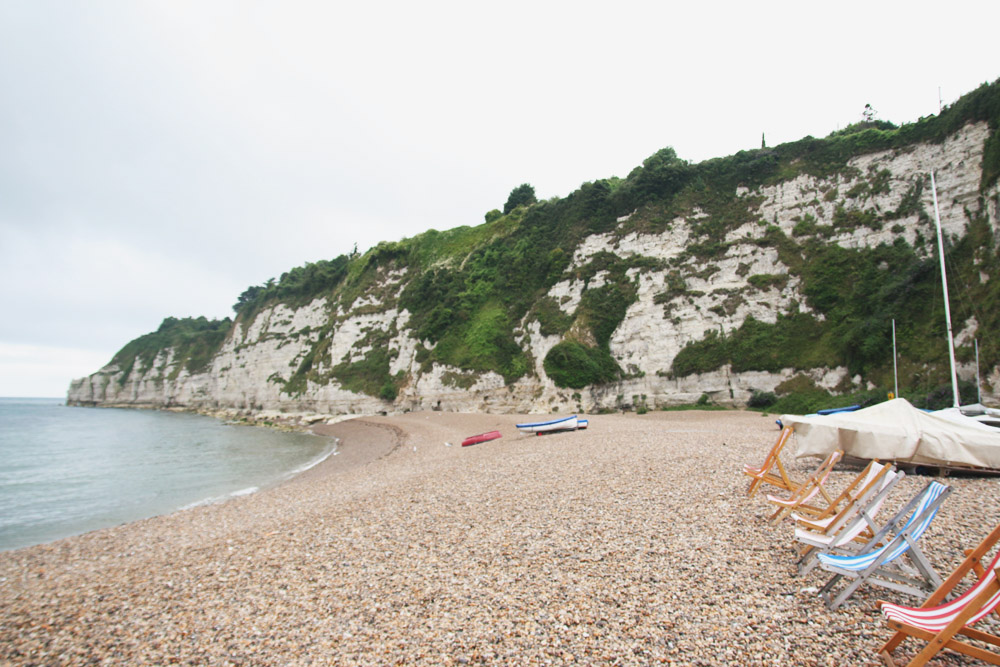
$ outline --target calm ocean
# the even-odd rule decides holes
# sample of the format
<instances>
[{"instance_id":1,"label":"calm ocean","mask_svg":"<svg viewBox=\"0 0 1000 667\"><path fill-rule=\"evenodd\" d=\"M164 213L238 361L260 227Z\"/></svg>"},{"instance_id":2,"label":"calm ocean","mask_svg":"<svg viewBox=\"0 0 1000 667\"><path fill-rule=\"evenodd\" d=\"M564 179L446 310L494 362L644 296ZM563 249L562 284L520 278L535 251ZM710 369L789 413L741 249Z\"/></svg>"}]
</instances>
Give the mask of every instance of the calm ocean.
<instances>
[{"instance_id":1,"label":"calm ocean","mask_svg":"<svg viewBox=\"0 0 1000 667\"><path fill-rule=\"evenodd\" d=\"M197 415L147 410L65 407L63 399L32 399L0 398L0 551L27 546L251 492L286 479L326 458L333 451L334 440L302 433L285 433L257 427L227 425L216 419Z\"/></svg>"}]
</instances>

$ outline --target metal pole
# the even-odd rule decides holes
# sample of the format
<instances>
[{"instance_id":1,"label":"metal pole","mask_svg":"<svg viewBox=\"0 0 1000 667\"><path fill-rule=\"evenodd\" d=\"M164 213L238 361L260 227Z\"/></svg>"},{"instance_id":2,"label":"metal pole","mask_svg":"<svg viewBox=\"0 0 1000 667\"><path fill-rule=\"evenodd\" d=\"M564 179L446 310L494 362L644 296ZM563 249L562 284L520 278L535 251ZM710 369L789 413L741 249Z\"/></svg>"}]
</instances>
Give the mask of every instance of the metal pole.
<instances>
[{"instance_id":1,"label":"metal pole","mask_svg":"<svg viewBox=\"0 0 1000 667\"><path fill-rule=\"evenodd\" d=\"M953 392L954 407L958 408L960 404L952 329L949 298L946 274L942 229L941 225L934 173L931 170L932 191L939 250L940 265L942 280L945 309L951 376Z\"/></svg>"},{"instance_id":2,"label":"metal pole","mask_svg":"<svg viewBox=\"0 0 1000 667\"><path fill-rule=\"evenodd\" d=\"M977 399L977 403L981 403L981 388L980 369L979 360L978 339L974 339L975 345L976 367L976 377Z\"/></svg>"},{"instance_id":3,"label":"metal pole","mask_svg":"<svg viewBox=\"0 0 1000 667\"><path fill-rule=\"evenodd\" d=\"M898 382L897 362L896 343L896 338L895 321L893 318L892 323L893 356L894 374L894 397L899 399Z\"/></svg>"}]
</instances>

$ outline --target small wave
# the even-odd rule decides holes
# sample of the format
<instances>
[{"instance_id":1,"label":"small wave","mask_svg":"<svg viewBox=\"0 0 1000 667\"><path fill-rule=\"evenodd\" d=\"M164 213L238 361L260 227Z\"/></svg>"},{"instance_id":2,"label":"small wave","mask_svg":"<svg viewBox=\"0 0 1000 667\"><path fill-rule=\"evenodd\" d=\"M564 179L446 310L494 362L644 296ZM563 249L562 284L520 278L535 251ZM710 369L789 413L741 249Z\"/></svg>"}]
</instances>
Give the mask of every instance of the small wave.
<instances>
[{"instance_id":1,"label":"small wave","mask_svg":"<svg viewBox=\"0 0 1000 667\"><path fill-rule=\"evenodd\" d=\"M340 442L339 438L331 437L332 444L321 452L318 456L299 467L291 471L286 475L286 479L291 478L303 473L312 468L318 465L333 455L337 455Z\"/></svg>"},{"instance_id":2,"label":"small wave","mask_svg":"<svg viewBox=\"0 0 1000 667\"><path fill-rule=\"evenodd\" d=\"M181 506L177 511L183 511L199 507L220 503L232 498L250 495L261 489L257 486L251 486L221 495L212 496Z\"/></svg>"},{"instance_id":3,"label":"small wave","mask_svg":"<svg viewBox=\"0 0 1000 667\"><path fill-rule=\"evenodd\" d=\"M199 507L213 504L223 501L227 496L214 496L208 498L202 499L179 507L177 511L185 511Z\"/></svg>"}]
</instances>

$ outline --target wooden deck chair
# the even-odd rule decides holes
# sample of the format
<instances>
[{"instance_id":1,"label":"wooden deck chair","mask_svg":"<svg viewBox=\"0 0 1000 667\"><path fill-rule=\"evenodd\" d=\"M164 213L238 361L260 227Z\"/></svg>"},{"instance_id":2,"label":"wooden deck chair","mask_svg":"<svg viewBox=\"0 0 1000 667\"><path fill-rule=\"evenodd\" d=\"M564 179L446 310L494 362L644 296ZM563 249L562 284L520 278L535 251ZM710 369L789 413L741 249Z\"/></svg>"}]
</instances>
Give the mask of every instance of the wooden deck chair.
<instances>
[{"instance_id":1,"label":"wooden deck chair","mask_svg":"<svg viewBox=\"0 0 1000 667\"><path fill-rule=\"evenodd\" d=\"M873 461L859 477L863 482L860 488L852 483L853 489L840 511L834 516L810 519L793 515L797 522L794 535L799 547L798 574L803 577L816 566L818 553L857 553L871 540L879 529L875 519L895 485L905 477L905 472L895 470L892 464L883 465Z\"/></svg>"},{"instance_id":2,"label":"wooden deck chair","mask_svg":"<svg viewBox=\"0 0 1000 667\"><path fill-rule=\"evenodd\" d=\"M747 491L747 496L752 496L763 482L786 490L791 492L797 489L799 485L793 482L789 477L780 459L780 453L789 440L793 431L792 427L788 426L783 428L777 441L768 454L761 466L744 465L743 473L752 478ZM776 468L776 472L771 471Z\"/></svg>"},{"instance_id":3,"label":"wooden deck chair","mask_svg":"<svg viewBox=\"0 0 1000 667\"><path fill-rule=\"evenodd\" d=\"M796 510L792 516L797 521L828 524L849 505L856 504L864 494L870 492L879 479L887 473L889 469L894 468L893 464L883 465L877 459L871 461L843 491L824 508L820 509L804 506Z\"/></svg>"},{"instance_id":4,"label":"wooden deck chair","mask_svg":"<svg viewBox=\"0 0 1000 667\"><path fill-rule=\"evenodd\" d=\"M805 482L787 497L782 497L771 494L767 494L767 500L778 506L769 519L772 524L777 522L795 510L819 513L823 510L808 504L817 496L823 496L828 507L834 500L826 490L825 485L834 466L840 459L844 453L840 450L836 450L827 457Z\"/></svg>"},{"instance_id":5,"label":"wooden deck chair","mask_svg":"<svg viewBox=\"0 0 1000 667\"><path fill-rule=\"evenodd\" d=\"M1000 567L1000 549L986 568L981 567L983 558L1000 538L999 525L974 549L966 551L966 558L919 608L906 607L882 601L878 603L890 626L896 633L880 648L879 655L889 667L897 665L891 655L908 636L924 640L928 644L907 664L913 666L923 665L943 649L949 649L995 665L1000 665L1000 655L977 646L955 639L955 635L963 635L977 641L1000 647L1000 637L970 627L1000 606L1000 583L997 578ZM945 598L953 593L954 588L971 572L978 578L975 584L958 597L946 603Z\"/></svg>"},{"instance_id":6,"label":"wooden deck chair","mask_svg":"<svg viewBox=\"0 0 1000 667\"><path fill-rule=\"evenodd\" d=\"M909 594L919 596L940 586L941 580L917 544L936 514L941 504L951 492L951 488L936 481L931 481L865 545L858 555L817 554L821 567L835 574L819 592L830 610L838 609L863 583L874 584ZM835 595L834 588L844 579L850 580ZM905 555L912 566L907 566L901 559ZM907 516L906 523L899 527Z\"/></svg>"}]
</instances>

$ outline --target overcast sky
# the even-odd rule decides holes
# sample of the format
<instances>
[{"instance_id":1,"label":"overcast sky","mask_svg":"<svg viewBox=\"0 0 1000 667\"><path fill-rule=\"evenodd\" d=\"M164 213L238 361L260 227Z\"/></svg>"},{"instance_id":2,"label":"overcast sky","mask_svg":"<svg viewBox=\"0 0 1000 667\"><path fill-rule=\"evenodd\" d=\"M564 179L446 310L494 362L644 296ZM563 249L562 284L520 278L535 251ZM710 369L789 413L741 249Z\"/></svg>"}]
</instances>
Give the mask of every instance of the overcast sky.
<instances>
[{"instance_id":1,"label":"overcast sky","mask_svg":"<svg viewBox=\"0 0 1000 667\"><path fill-rule=\"evenodd\" d=\"M946 104L1000 75L996 36L1000 2L697 2L408 2L0 0L0 396L63 396L71 379L99 370L127 341L156 329L164 316L228 317L239 293L295 266L427 231L481 223L487 210L501 208L513 187L528 181L541 199L566 196L586 181L627 174L651 154L668 145L692 163L760 146L762 132L770 145L828 133L858 120L867 102L885 119L901 124L938 112L939 94Z\"/></svg>"}]
</instances>

